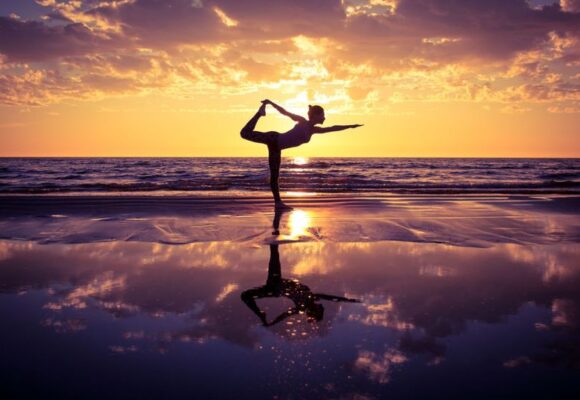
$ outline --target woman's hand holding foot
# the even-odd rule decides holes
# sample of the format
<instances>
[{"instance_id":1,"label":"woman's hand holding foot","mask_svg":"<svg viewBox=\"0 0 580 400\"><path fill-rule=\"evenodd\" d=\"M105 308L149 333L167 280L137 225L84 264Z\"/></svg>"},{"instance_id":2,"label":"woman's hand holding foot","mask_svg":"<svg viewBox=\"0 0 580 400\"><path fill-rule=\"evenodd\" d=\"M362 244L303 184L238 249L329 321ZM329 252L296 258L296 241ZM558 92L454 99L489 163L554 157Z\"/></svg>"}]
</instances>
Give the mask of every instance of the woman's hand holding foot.
<instances>
[{"instance_id":1,"label":"woman's hand holding foot","mask_svg":"<svg viewBox=\"0 0 580 400\"><path fill-rule=\"evenodd\" d=\"M261 116L265 116L266 114L266 106L267 104L263 101L261 106L260 107L258 111L258 114Z\"/></svg>"}]
</instances>

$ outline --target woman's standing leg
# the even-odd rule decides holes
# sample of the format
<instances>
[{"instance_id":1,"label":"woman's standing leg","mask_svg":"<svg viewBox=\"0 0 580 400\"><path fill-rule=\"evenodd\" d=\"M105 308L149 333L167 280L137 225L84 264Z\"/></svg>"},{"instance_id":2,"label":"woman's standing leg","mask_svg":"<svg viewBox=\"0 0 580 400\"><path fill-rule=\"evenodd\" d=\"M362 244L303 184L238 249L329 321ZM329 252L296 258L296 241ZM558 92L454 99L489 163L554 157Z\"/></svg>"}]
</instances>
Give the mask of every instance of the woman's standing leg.
<instances>
[{"instance_id":1,"label":"woman's standing leg","mask_svg":"<svg viewBox=\"0 0 580 400\"><path fill-rule=\"evenodd\" d=\"M278 244L270 244L270 258L268 268L268 275L266 285L274 289L279 290L281 283L281 266L279 253L278 248Z\"/></svg>"},{"instance_id":2,"label":"woman's standing leg","mask_svg":"<svg viewBox=\"0 0 580 400\"><path fill-rule=\"evenodd\" d=\"M268 145L269 158L270 180L270 185L274 199L276 203L282 204L281 197L280 197L278 180L279 176L281 161L281 150L277 148L277 145Z\"/></svg>"},{"instance_id":3,"label":"woman's standing leg","mask_svg":"<svg viewBox=\"0 0 580 400\"><path fill-rule=\"evenodd\" d=\"M247 140L254 142L266 144L268 148L269 155L270 185L277 209L286 210L293 209L290 207L285 205L281 200L278 182L281 160L281 151L278 146L278 132L258 132L254 130L258 121L261 116L265 115L265 110L266 104L263 103L256 114L248 122L241 130L241 137Z\"/></svg>"}]
</instances>

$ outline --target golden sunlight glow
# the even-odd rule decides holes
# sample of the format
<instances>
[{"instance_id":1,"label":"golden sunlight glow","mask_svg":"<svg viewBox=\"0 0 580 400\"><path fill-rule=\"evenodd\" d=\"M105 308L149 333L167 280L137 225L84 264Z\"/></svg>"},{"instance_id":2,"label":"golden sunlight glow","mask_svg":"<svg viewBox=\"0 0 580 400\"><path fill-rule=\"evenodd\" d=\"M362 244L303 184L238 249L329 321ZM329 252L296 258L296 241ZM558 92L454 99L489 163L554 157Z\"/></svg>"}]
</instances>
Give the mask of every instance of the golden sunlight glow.
<instances>
[{"instance_id":1,"label":"golden sunlight glow","mask_svg":"<svg viewBox=\"0 0 580 400\"><path fill-rule=\"evenodd\" d=\"M290 237L297 238L306 235L308 229L311 225L311 217L309 213L305 211L301 210L293 210L290 215L288 222L290 230Z\"/></svg>"}]
</instances>

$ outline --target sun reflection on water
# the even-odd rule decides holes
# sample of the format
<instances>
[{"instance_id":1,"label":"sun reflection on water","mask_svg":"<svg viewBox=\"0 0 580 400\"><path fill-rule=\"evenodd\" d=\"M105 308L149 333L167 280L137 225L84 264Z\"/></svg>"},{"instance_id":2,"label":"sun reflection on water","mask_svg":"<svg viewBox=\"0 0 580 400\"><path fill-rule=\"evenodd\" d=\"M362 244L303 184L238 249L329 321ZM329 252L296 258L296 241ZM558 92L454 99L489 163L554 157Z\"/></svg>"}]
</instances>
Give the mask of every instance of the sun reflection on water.
<instances>
[{"instance_id":1,"label":"sun reflection on water","mask_svg":"<svg viewBox=\"0 0 580 400\"><path fill-rule=\"evenodd\" d=\"M311 217L310 213L302 210L293 210L289 216L288 223L290 230L290 236L297 238L308 234L308 230L311 226Z\"/></svg>"},{"instance_id":2,"label":"sun reflection on water","mask_svg":"<svg viewBox=\"0 0 580 400\"><path fill-rule=\"evenodd\" d=\"M293 161L291 162L295 165L305 165L309 163L309 159L305 157L294 157Z\"/></svg>"},{"instance_id":3,"label":"sun reflection on water","mask_svg":"<svg viewBox=\"0 0 580 400\"><path fill-rule=\"evenodd\" d=\"M310 197L317 196L317 193L310 192L296 191L289 191L285 193L286 197Z\"/></svg>"}]
</instances>

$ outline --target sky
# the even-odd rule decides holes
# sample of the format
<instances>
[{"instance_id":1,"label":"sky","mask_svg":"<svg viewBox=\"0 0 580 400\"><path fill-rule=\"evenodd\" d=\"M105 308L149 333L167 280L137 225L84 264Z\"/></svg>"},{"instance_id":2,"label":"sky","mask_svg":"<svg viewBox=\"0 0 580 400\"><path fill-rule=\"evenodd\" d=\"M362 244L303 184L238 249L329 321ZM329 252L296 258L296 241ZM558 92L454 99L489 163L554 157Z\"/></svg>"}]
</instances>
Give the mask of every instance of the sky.
<instances>
[{"instance_id":1,"label":"sky","mask_svg":"<svg viewBox=\"0 0 580 400\"><path fill-rule=\"evenodd\" d=\"M1 0L0 13L0 156L266 156L265 146L241 140L239 130L256 111L262 99L271 99L295 113L306 115L308 104L318 104L326 108L326 125L361 123L363 128L314 136L308 144L284 152L289 156L458 157L580 157L580 0L162 0ZM286 132L293 122L270 109L256 129Z\"/></svg>"}]
</instances>

